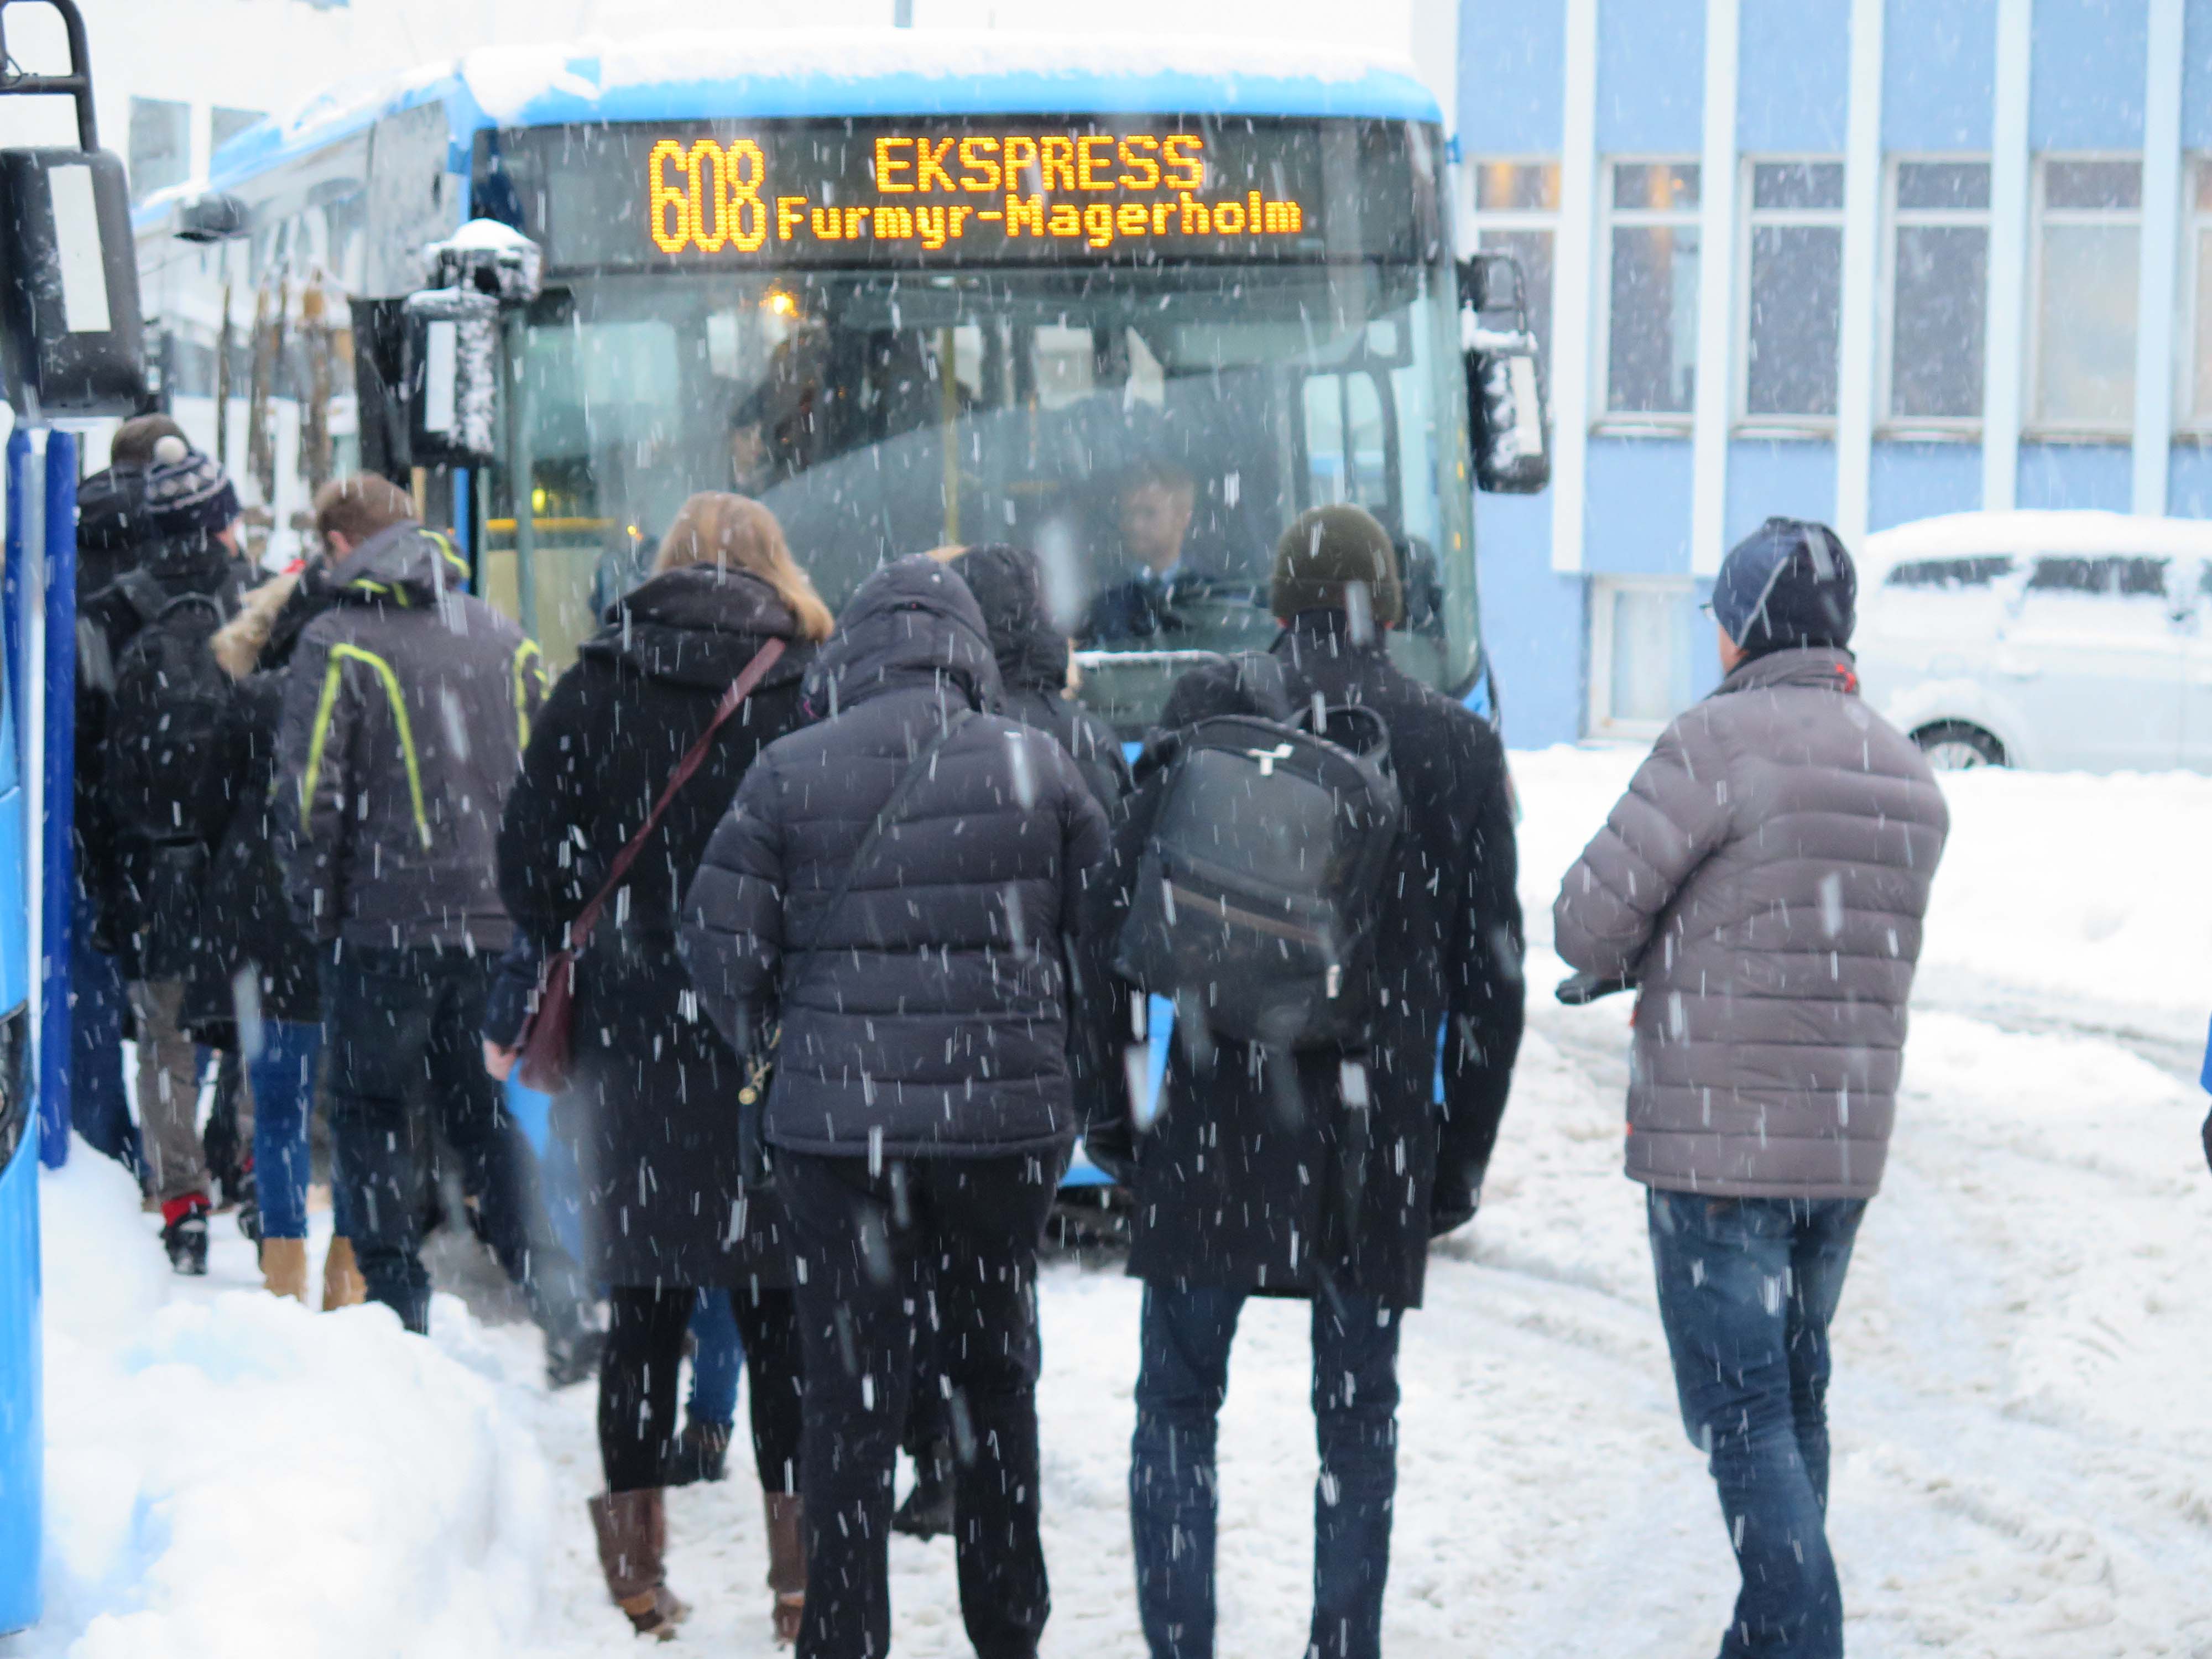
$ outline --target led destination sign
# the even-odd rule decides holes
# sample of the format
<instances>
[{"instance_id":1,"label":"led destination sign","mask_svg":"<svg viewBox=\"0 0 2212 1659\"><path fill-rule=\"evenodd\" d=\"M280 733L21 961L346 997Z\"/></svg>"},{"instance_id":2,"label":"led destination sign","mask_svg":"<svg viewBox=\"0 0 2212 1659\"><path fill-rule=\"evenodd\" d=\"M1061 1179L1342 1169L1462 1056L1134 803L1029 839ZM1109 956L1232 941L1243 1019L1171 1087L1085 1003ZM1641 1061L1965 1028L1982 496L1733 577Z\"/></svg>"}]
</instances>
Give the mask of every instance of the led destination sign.
<instances>
[{"instance_id":1,"label":"led destination sign","mask_svg":"<svg viewBox=\"0 0 2212 1659\"><path fill-rule=\"evenodd\" d=\"M1419 258L1436 237L1435 191L1403 124L1367 120L1179 117L1062 119L1018 117L823 119L538 129L501 134L495 162L553 268L876 267Z\"/></svg>"},{"instance_id":2,"label":"led destination sign","mask_svg":"<svg viewBox=\"0 0 2212 1659\"><path fill-rule=\"evenodd\" d=\"M1102 251L1127 240L1183 240L1303 236L1307 217L1305 204L1254 188L1237 195L1207 194L1206 140L1196 133L879 135L869 156L872 199L841 202L831 181L787 193L771 179L765 153L755 140L659 139L646 158L647 227L653 244L663 253L758 252L769 243L896 242L933 251L968 241L1054 239Z\"/></svg>"}]
</instances>

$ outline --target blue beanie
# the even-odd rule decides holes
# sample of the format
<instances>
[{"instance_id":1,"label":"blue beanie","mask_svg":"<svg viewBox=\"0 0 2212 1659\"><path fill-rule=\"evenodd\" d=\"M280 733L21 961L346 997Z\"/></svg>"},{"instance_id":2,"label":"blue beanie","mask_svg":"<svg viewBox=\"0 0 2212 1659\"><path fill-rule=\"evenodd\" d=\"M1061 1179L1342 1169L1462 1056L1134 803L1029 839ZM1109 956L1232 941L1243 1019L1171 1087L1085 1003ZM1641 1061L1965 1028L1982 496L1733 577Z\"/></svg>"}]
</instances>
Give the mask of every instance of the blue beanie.
<instances>
[{"instance_id":1,"label":"blue beanie","mask_svg":"<svg viewBox=\"0 0 2212 1659\"><path fill-rule=\"evenodd\" d=\"M180 542L209 539L238 520L240 509L235 492L222 469L210 458L197 451L185 450L173 460L159 459L146 475L146 510L154 535L165 541Z\"/></svg>"},{"instance_id":2,"label":"blue beanie","mask_svg":"<svg viewBox=\"0 0 2212 1659\"><path fill-rule=\"evenodd\" d=\"M1749 656L1800 647L1847 647L1855 627L1856 574L1850 556L1834 532L1823 524L1773 516L1729 552L1718 574L1711 601L1712 614L1731 639Z\"/></svg>"}]
</instances>

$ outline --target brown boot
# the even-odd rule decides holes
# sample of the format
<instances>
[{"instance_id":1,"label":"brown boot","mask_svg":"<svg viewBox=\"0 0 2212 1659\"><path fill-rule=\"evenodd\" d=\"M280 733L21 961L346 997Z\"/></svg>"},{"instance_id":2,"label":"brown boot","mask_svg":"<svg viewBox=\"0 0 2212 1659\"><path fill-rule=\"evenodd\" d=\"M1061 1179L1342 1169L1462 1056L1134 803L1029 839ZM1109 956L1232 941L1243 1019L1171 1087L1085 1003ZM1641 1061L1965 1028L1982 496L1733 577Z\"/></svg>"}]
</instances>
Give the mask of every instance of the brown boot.
<instances>
[{"instance_id":1,"label":"brown boot","mask_svg":"<svg viewBox=\"0 0 2212 1659\"><path fill-rule=\"evenodd\" d=\"M266 1238L261 1242L260 1257L265 1290L275 1295L288 1296L303 1304L307 1300L309 1276L306 1240L298 1238Z\"/></svg>"},{"instance_id":2,"label":"brown boot","mask_svg":"<svg viewBox=\"0 0 2212 1659\"><path fill-rule=\"evenodd\" d=\"M663 1576L667 1522L662 1489L651 1488L592 1497L587 1506L593 1526L600 1562L611 1595L638 1634L672 1641L691 1609L665 1588Z\"/></svg>"},{"instance_id":3,"label":"brown boot","mask_svg":"<svg viewBox=\"0 0 2212 1659\"><path fill-rule=\"evenodd\" d=\"M795 1643L803 1620L807 1577L803 1499L796 1495L769 1493L765 1498L769 1562L767 1582L774 1595L772 1618L775 1640L780 1646Z\"/></svg>"},{"instance_id":4,"label":"brown boot","mask_svg":"<svg viewBox=\"0 0 2212 1659\"><path fill-rule=\"evenodd\" d=\"M326 1255L323 1279L323 1310L326 1312L362 1304L367 1300L367 1285L356 1262L354 1249L349 1237L334 1236Z\"/></svg>"}]
</instances>

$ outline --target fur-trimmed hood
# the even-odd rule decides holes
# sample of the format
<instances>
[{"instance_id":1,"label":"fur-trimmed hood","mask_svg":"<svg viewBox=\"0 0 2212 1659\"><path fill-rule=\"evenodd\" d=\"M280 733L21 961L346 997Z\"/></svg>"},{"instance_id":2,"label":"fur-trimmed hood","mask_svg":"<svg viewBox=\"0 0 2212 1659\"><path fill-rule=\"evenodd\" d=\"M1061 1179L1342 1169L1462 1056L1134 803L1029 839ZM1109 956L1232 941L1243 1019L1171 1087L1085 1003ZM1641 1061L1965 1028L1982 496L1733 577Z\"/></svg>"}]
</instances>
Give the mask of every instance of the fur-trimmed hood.
<instances>
[{"instance_id":1,"label":"fur-trimmed hood","mask_svg":"<svg viewBox=\"0 0 2212 1659\"><path fill-rule=\"evenodd\" d=\"M218 664L233 680L243 680L254 672L283 610L300 585L304 570L283 573L244 594L239 612L211 637L210 647Z\"/></svg>"}]
</instances>

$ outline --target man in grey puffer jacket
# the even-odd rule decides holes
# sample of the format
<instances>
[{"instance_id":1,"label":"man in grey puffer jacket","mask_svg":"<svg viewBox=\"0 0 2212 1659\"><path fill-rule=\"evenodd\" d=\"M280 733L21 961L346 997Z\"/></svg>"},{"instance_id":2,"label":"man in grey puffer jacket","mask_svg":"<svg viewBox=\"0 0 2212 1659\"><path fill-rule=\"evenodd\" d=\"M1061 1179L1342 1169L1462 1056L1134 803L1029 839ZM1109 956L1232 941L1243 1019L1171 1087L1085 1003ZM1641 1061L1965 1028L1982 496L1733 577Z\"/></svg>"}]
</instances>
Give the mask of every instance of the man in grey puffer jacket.
<instances>
[{"instance_id":1,"label":"man in grey puffer jacket","mask_svg":"<svg viewBox=\"0 0 2212 1659\"><path fill-rule=\"evenodd\" d=\"M1850 650L1856 582L1848 553L1826 526L1773 518L1728 555L1712 597L1726 678L1716 693L1672 723L1564 884L1553 915L1559 953L1581 974L1560 990L1570 1001L1623 984L1637 988L1626 1173L1646 1186L1658 1294L1686 1429L1709 1455L1743 1580L1721 1658L1834 1659L1843 1652L1840 1597L1826 1532L1827 1335L1866 1201L1878 1190L1894 1109L1910 991L1929 890L1948 828L1946 805L1918 749L1862 703Z\"/></svg>"}]
</instances>

